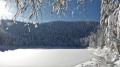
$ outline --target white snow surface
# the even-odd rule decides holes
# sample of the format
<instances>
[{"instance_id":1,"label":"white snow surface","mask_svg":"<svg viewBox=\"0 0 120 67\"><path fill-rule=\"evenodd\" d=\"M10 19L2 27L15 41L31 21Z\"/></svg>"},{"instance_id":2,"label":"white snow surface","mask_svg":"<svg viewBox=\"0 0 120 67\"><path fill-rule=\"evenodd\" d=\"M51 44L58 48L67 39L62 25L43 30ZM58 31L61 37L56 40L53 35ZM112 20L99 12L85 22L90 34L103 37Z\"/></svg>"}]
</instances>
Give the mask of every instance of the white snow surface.
<instances>
[{"instance_id":1,"label":"white snow surface","mask_svg":"<svg viewBox=\"0 0 120 67\"><path fill-rule=\"evenodd\" d=\"M96 66L97 60L94 58L90 60L81 64L79 64L73 67L98 67Z\"/></svg>"},{"instance_id":2,"label":"white snow surface","mask_svg":"<svg viewBox=\"0 0 120 67\"><path fill-rule=\"evenodd\" d=\"M13 67L49 67L47 66L52 67L72 67L79 64L87 61L93 58L94 57L93 52L93 50L83 49L18 49L16 50L11 51L13 50L11 50L3 52L0 52L0 67L10 67L8 66Z\"/></svg>"},{"instance_id":3,"label":"white snow surface","mask_svg":"<svg viewBox=\"0 0 120 67\"><path fill-rule=\"evenodd\" d=\"M108 53L107 53L109 49L109 48L105 47L103 49L97 48L97 49L94 49L94 52L93 53L95 56L95 57L83 63L80 63L81 64L75 65L74 67L120 67L120 56L119 55L116 55L116 52L113 52L111 56L112 58L109 57L109 56L106 56ZM109 59L110 61L115 61L113 64L112 63L111 64L110 63L106 63L106 62L103 57L105 57L105 59L107 58L107 59ZM117 61L114 60L117 59ZM103 61L101 61L103 59ZM117 57L116 56L117 56ZM101 59L101 60L100 59Z\"/></svg>"}]
</instances>

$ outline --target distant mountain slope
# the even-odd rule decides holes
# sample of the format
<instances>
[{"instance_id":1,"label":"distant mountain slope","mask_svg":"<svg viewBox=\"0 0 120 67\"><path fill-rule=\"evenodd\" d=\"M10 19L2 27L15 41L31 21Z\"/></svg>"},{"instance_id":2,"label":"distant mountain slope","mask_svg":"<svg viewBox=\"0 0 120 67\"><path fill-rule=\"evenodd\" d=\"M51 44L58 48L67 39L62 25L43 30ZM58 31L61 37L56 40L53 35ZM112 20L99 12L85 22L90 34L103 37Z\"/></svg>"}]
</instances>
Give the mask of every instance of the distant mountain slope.
<instances>
[{"instance_id":1,"label":"distant mountain slope","mask_svg":"<svg viewBox=\"0 0 120 67\"><path fill-rule=\"evenodd\" d=\"M0 45L13 46L44 46L61 47L85 47L89 45L82 45L80 41L80 38L84 38L90 35L91 32L96 32L98 28L99 24L98 22L94 22L90 21L89 22L85 21L55 21L47 23L42 23L37 25L39 26L36 28L35 27L33 24L29 24L29 27L24 25L27 23L21 22L16 23L18 24L14 24L12 20L2 20L0 24ZM30 33L29 31L30 28Z\"/></svg>"}]
</instances>

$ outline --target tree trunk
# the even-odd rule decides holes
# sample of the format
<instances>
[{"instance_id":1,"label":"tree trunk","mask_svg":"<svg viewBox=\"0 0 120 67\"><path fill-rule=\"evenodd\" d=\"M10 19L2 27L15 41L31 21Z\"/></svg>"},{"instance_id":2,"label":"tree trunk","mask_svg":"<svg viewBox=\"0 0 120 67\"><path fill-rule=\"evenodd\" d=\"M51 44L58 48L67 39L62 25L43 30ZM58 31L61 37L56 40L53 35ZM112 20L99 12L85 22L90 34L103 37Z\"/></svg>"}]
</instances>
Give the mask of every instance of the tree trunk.
<instances>
[{"instance_id":1,"label":"tree trunk","mask_svg":"<svg viewBox=\"0 0 120 67\"><path fill-rule=\"evenodd\" d=\"M120 45L117 46L118 50L118 51L120 55Z\"/></svg>"}]
</instances>

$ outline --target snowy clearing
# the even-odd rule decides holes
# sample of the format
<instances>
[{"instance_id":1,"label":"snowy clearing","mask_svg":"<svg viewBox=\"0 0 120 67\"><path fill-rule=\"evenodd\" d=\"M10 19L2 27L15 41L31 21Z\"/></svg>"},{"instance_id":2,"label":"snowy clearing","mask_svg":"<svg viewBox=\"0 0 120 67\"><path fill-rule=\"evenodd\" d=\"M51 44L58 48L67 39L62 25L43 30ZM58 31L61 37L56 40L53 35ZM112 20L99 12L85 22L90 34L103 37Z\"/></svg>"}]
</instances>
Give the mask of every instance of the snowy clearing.
<instances>
[{"instance_id":1,"label":"snowy clearing","mask_svg":"<svg viewBox=\"0 0 120 67\"><path fill-rule=\"evenodd\" d=\"M50 67L57 66L70 66L68 67L72 66L71 67L76 65L87 61L93 58L95 56L91 53L93 53L93 50L83 49L16 49L18 50L11 51L11 50L3 52L0 52L0 67L9 66L34 66L34 67L37 66L41 67L46 66L52 66Z\"/></svg>"}]
</instances>

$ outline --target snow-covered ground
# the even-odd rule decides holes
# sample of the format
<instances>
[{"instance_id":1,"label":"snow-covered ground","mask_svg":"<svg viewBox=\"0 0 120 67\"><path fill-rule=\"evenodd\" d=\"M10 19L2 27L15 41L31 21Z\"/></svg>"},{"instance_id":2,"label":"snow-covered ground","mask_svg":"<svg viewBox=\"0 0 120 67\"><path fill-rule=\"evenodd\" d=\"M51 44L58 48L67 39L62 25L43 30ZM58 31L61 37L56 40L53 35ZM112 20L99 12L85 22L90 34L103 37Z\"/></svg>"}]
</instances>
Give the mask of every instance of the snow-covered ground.
<instances>
[{"instance_id":1,"label":"snow-covered ground","mask_svg":"<svg viewBox=\"0 0 120 67\"><path fill-rule=\"evenodd\" d=\"M87 61L93 58L95 56L91 53L93 53L93 50L83 49L19 49L15 50L11 51L11 50L4 52L0 52L0 67L9 66L13 67L14 65L14 67L19 66L29 66L27 67L32 66L30 67L35 66L33 67L37 66L41 67L46 66L56 67L61 66L63 67L64 66L72 67L76 65Z\"/></svg>"},{"instance_id":2,"label":"snow-covered ground","mask_svg":"<svg viewBox=\"0 0 120 67\"><path fill-rule=\"evenodd\" d=\"M111 56L111 58L109 57L107 52L109 51L109 48L105 47L102 49L99 48L95 49L94 50L93 54L95 55L94 58L91 59L83 63L81 63L77 65L73 66L76 67L120 67L120 54L119 56L116 52L112 52L110 56ZM113 62L106 61L108 58L108 60L112 61ZM106 58L107 56L107 59Z\"/></svg>"}]
</instances>

